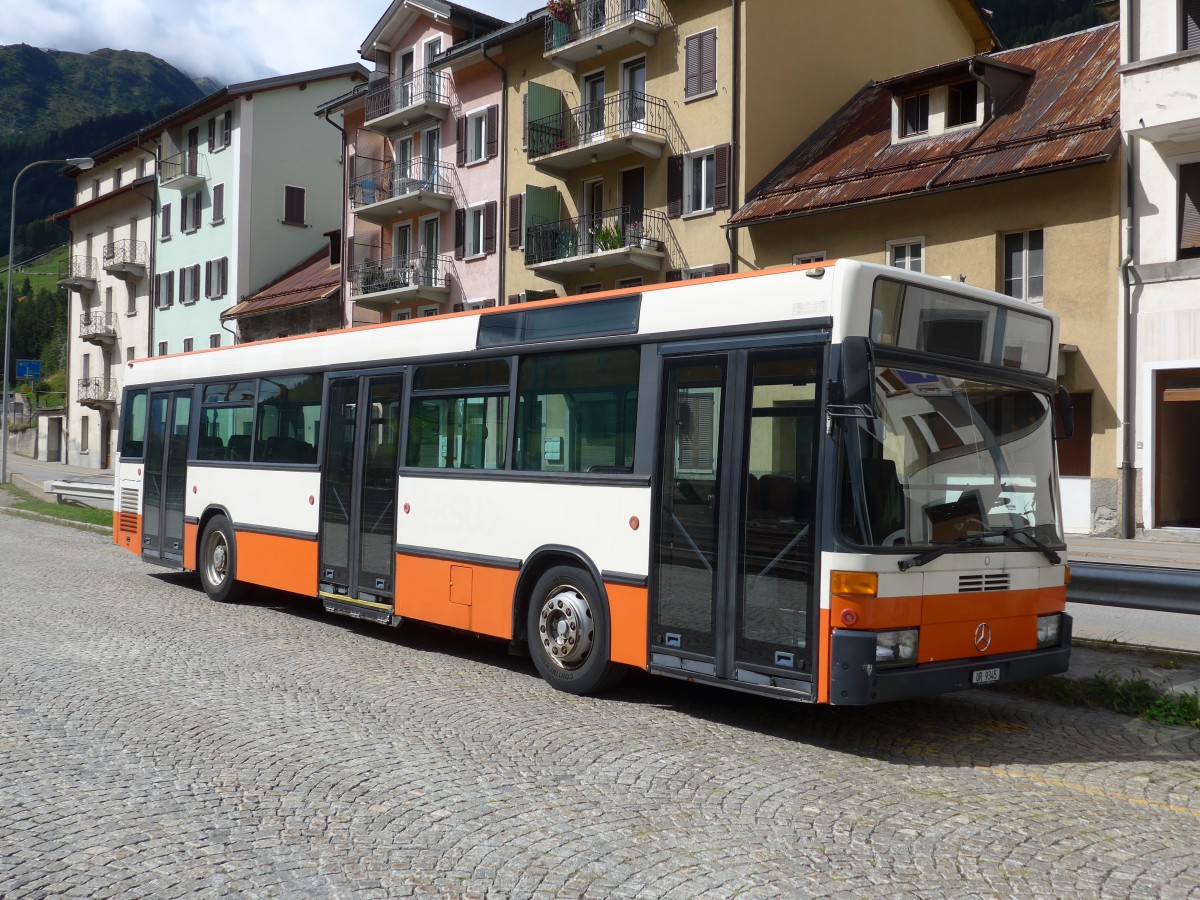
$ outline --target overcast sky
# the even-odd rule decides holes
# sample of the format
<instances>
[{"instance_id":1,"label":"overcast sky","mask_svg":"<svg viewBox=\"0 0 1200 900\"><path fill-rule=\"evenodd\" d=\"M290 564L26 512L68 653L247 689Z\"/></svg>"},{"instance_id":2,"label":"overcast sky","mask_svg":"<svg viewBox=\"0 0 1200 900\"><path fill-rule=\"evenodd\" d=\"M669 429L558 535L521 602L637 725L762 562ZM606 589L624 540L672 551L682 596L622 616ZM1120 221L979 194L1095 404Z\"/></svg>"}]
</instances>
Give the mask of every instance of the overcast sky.
<instances>
[{"instance_id":1,"label":"overcast sky","mask_svg":"<svg viewBox=\"0 0 1200 900\"><path fill-rule=\"evenodd\" d=\"M225 84L359 61L358 48L391 0L109 0L5 0L0 22L0 45L23 43L42 48L87 52L104 48L144 51L164 59L194 77L208 75ZM462 4L504 20L513 21L540 5L538 0L469 0Z\"/></svg>"}]
</instances>

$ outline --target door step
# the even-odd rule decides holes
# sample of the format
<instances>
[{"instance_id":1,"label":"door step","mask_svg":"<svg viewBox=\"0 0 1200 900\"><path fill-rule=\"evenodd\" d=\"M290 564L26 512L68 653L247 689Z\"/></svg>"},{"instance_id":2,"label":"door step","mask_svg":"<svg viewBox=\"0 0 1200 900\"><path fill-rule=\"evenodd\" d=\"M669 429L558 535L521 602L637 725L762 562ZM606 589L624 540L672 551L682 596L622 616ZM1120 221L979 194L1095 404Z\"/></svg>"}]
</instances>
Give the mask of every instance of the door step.
<instances>
[{"instance_id":1,"label":"door step","mask_svg":"<svg viewBox=\"0 0 1200 900\"><path fill-rule=\"evenodd\" d=\"M388 625L399 625L401 617L395 616L391 605L366 601L339 595L321 592L320 596L325 610L329 612Z\"/></svg>"}]
</instances>

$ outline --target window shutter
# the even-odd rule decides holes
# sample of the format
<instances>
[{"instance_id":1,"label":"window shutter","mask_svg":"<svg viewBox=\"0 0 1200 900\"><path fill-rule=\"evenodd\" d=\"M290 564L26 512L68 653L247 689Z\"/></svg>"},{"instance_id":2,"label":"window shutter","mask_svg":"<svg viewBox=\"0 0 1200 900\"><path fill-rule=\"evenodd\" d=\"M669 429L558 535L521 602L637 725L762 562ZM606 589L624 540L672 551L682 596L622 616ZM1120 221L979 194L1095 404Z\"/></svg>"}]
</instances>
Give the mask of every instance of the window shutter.
<instances>
[{"instance_id":1,"label":"window shutter","mask_svg":"<svg viewBox=\"0 0 1200 900\"><path fill-rule=\"evenodd\" d=\"M305 188L285 185L285 199L284 222L290 224L303 225L305 221Z\"/></svg>"},{"instance_id":2,"label":"window shutter","mask_svg":"<svg viewBox=\"0 0 1200 900\"><path fill-rule=\"evenodd\" d=\"M465 236L466 210L460 208L455 210L454 225L454 258L457 260L463 260L465 253Z\"/></svg>"},{"instance_id":3,"label":"window shutter","mask_svg":"<svg viewBox=\"0 0 1200 900\"><path fill-rule=\"evenodd\" d=\"M210 153L215 149L216 131L216 122L215 118L209 118L207 125L207 136L208 150Z\"/></svg>"},{"instance_id":4,"label":"window shutter","mask_svg":"<svg viewBox=\"0 0 1200 900\"><path fill-rule=\"evenodd\" d=\"M520 247L523 214L522 207L523 195L517 194L509 196L508 225L508 243L509 249L516 249Z\"/></svg>"},{"instance_id":5,"label":"window shutter","mask_svg":"<svg viewBox=\"0 0 1200 900\"><path fill-rule=\"evenodd\" d=\"M716 87L716 42L717 34L715 28L700 35L699 68L699 93L703 94L714 91Z\"/></svg>"},{"instance_id":6,"label":"window shutter","mask_svg":"<svg viewBox=\"0 0 1200 900\"><path fill-rule=\"evenodd\" d=\"M682 270L675 269L677 270L668 270L665 275L665 282L677 282L682 281Z\"/></svg>"},{"instance_id":7,"label":"window shutter","mask_svg":"<svg viewBox=\"0 0 1200 900\"><path fill-rule=\"evenodd\" d=\"M232 127L232 110L228 110L224 113L223 130L223 137L224 143L227 147L231 143Z\"/></svg>"},{"instance_id":8,"label":"window shutter","mask_svg":"<svg viewBox=\"0 0 1200 900\"><path fill-rule=\"evenodd\" d=\"M223 184L218 184L213 187L212 204L212 218L213 222L220 222L224 220L223 207Z\"/></svg>"},{"instance_id":9,"label":"window shutter","mask_svg":"<svg viewBox=\"0 0 1200 900\"><path fill-rule=\"evenodd\" d=\"M467 119L460 117L456 122L456 166L461 167L466 164L467 150Z\"/></svg>"},{"instance_id":10,"label":"window shutter","mask_svg":"<svg viewBox=\"0 0 1200 900\"><path fill-rule=\"evenodd\" d=\"M484 254L496 253L497 225L498 203L494 201L488 201L485 206L484 217Z\"/></svg>"},{"instance_id":11,"label":"window shutter","mask_svg":"<svg viewBox=\"0 0 1200 900\"><path fill-rule=\"evenodd\" d=\"M496 307L496 301L493 299L485 299L482 304L482 308L492 308Z\"/></svg>"},{"instance_id":12,"label":"window shutter","mask_svg":"<svg viewBox=\"0 0 1200 900\"><path fill-rule=\"evenodd\" d=\"M714 265L712 273L715 276L726 275L730 274L730 265L726 263Z\"/></svg>"},{"instance_id":13,"label":"window shutter","mask_svg":"<svg viewBox=\"0 0 1200 900\"><path fill-rule=\"evenodd\" d=\"M528 147L529 114L529 96L527 92L522 95L522 140L521 145L523 149Z\"/></svg>"},{"instance_id":14,"label":"window shutter","mask_svg":"<svg viewBox=\"0 0 1200 900\"><path fill-rule=\"evenodd\" d=\"M192 224L193 230L198 230L201 226L201 194L194 194L192 201Z\"/></svg>"},{"instance_id":15,"label":"window shutter","mask_svg":"<svg viewBox=\"0 0 1200 900\"><path fill-rule=\"evenodd\" d=\"M520 299L521 295L518 293L508 295L507 300L507 305L512 305L520 303Z\"/></svg>"},{"instance_id":16,"label":"window shutter","mask_svg":"<svg viewBox=\"0 0 1200 900\"><path fill-rule=\"evenodd\" d=\"M714 148L714 209L725 209L729 207L729 190L731 154L729 144L721 144Z\"/></svg>"},{"instance_id":17,"label":"window shutter","mask_svg":"<svg viewBox=\"0 0 1200 900\"><path fill-rule=\"evenodd\" d=\"M186 305L189 301L187 294L187 289L189 282L189 275L187 267L182 267L179 271L178 275L179 279L179 302Z\"/></svg>"},{"instance_id":18,"label":"window shutter","mask_svg":"<svg viewBox=\"0 0 1200 900\"><path fill-rule=\"evenodd\" d=\"M463 312L465 309L465 305L462 303L456 303L452 305L452 312L458 313L459 312Z\"/></svg>"},{"instance_id":19,"label":"window shutter","mask_svg":"<svg viewBox=\"0 0 1200 900\"><path fill-rule=\"evenodd\" d=\"M700 93L700 46L701 34L687 36L685 43L685 97L690 97Z\"/></svg>"},{"instance_id":20,"label":"window shutter","mask_svg":"<svg viewBox=\"0 0 1200 900\"><path fill-rule=\"evenodd\" d=\"M1191 257L1199 255L1200 247L1200 163L1180 165L1179 174L1180 216L1179 255L1183 257Z\"/></svg>"},{"instance_id":21,"label":"window shutter","mask_svg":"<svg viewBox=\"0 0 1200 900\"><path fill-rule=\"evenodd\" d=\"M220 292L219 296L225 296L228 291L228 257L223 257L220 261Z\"/></svg>"},{"instance_id":22,"label":"window shutter","mask_svg":"<svg viewBox=\"0 0 1200 900\"><path fill-rule=\"evenodd\" d=\"M191 274L192 276L192 300L198 300L200 293L200 264L195 264L192 268Z\"/></svg>"},{"instance_id":23,"label":"window shutter","mask_svg":"<svg viewBox=\"0 0 1200 900\"><path fill-rule=\"evenodd\" d=\"M181 198L180 209L180 229L182 232L186 232L189 224L188 217L189 198L185 196Z\"/></svg>"},{"instance_id":24,"label":"window shutter","mask_svg":"<svg viewBox=\"0 0 1200 900\"><path fill-rule=\"evenodd\" d=\"M490 159L498 155L499 132L498 117L499 105L492 105L487 108L486 115L486 157Z\"/></svg>"},{"instance_id":25,"label":"window shutter","mask_svg":"<svg viewBox=\"0 0 1200 900\"><path fill-rule=\"evenodd\" d=\"M162 205L160 214L161 216L161 237L166 238L170 236L171 232L170 224L171 220L171 203L166 203Z\"/></svg>"},{"instance_id":26,"label":"window shutter","mask_svg":"<svg viewBox=\"0 0 1200 900\"><path fill-rule=\"evenodd\" d=\"M210 260L205 262L205 296L209 298L213 298L213 269L214 261Z\"/></svg>"},{"instance_id":27,"label":"window shutter","mask_svg":"<svg viewBox=\"0 0 1200 900\"><path fill-rule=\"evenodd\" d=\"M682 215L683 201L684 159L682 155L672 155L667 162L667 186L668 208L667 214L668 218L678 218Z\"/></svg>"}]
</instances>

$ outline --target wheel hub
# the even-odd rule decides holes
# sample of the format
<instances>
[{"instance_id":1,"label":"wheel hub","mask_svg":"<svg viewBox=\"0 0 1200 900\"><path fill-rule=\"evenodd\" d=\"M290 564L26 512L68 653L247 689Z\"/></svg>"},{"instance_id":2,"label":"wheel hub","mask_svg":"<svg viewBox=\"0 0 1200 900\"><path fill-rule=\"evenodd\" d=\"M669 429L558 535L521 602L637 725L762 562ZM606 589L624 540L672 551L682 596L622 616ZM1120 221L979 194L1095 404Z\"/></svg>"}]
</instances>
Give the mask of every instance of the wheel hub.
<instances>
[{"instance_id":1,"label":"wheel hub","mask_svg":"<svg viewBox=\"0 0 1200 900\"><path fill-rule=\"evenodd\" d=\"M543 648L554 663L565 669L575 669L586 661L593 643L593 623L591 611L586 600L572 587L563 587L551 593L542 606L539 617L539 632Z\"/></svg>"}]
</instances>

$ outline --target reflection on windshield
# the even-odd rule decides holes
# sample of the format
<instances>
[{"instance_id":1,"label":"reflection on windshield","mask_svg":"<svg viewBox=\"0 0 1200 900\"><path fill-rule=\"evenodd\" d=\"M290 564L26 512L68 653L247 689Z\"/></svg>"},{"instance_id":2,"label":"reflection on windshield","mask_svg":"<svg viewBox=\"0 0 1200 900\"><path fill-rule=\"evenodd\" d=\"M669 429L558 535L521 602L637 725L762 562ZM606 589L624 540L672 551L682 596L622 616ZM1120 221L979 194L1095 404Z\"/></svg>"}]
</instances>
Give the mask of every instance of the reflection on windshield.
<instances>
[{"instance_id":1,"label":"reflection on windshield","mask_svg":"<svg viewBox=\"0 0 1200 900\"><path fill-rule=\"evenodd\" d=\"M1049 398L1032 391L942 375L881 367L876 371L876 418L847 421L846 462L840 518L844 534L856 544L880 546L937 546L983 532L1020 528L1049 545L1063 546L1053 482L1052 414ZM1020 539L1007 543L1024 546Z\"/></svg>"}]
</instances>

